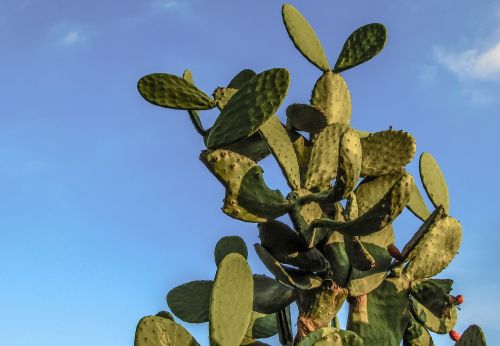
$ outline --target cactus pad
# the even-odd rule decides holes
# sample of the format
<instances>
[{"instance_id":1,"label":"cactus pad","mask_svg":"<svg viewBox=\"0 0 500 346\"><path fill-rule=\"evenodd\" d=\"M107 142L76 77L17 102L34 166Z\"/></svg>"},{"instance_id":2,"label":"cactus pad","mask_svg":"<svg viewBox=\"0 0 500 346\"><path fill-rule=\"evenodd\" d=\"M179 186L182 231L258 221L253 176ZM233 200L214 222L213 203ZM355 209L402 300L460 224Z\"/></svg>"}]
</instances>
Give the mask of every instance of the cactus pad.
<instances>
[{"instance_id":1,"label":"cactus pad","mask_svg":"<svg viewBox=\"0 0 500 346\"><path fill-rule=\"evenodd\" d=\"M266 315L258 313L253 312L252 318L256 317L253 323L251 332L253 338L267 338L272 336L277 333L276 314L270 314Z\"/></svg>"},{"instance_id":2,"label":"cactus pad","mask_svg":"<svg viewBox=\"0 0 500 346\"><path fill-rule=\"evenodd\" d=\"M265 184L262 177L262 169L253 161L246 157L227 150L220 149L213 151L203 151L200 156L201 160L226 188L223 212L230 216L244 221L255 222L264 222L268 218L275 218L287 212L288 204L279 191L270 190Z\"/></svg>"},{"instance_id":3,"label":"cactus pad","mask_svg":"<svg viewBox=\"0 0 500 346\"><path fill-rule=\"evenodd\" d=\"M427 279L423 280L418 280L412 283L411 290L410 292L413 298L424 306L432 313L436 316L441 316L447 312L451 304L449 295L452 288L453 281L448 279Z\"/></svg>"},{"instance_id":4,"label":"cactus pad","mask_svg":"<svg viewBox=\"0 0 500 346\"><path fill-rule=\"evenodd\" d=\"M310 333L303 339L298 343L298 346L363 346L363 340L355 333L351 331L345 330L341 330L337 328L329 327L325 327Z\"/></svg>"},{"instance_id":5,"label":"cactus pad","mask_svg":"<svg viewBox=\"0 0 500 346\"><path fill-rule=\"evenodd\" d=\"M334 70L336 72L340 72L348 69L367 61L377 55L384 48L386 41L386 29L384 25L377 23L373 23L361 27L354 31L345 42L343 48L335 65Z\"/></svg>"},{"instance_id":6,"label":"cactus pad","mask_svg":"<svg viewBox=\"0 0 500 346\"><path fill-rule=\"evenodd\" d=\"M268 277L264 275L254 275L254 293L253 310L265 314L271 314L279 311L295 301L295 293L293 289L280 283L274 279Z\"/></svg>"},{"instance_id":7,"label":"cactus pad","mask_svg":"<svg viewBox=\"0 0 500 346\"><path fill-rule=\"evenodd\" d=\"M343 131L343 127L338 124L331 124L321 131L315 141L311 152L309 164L305 179L304 187L308 189L333 180L337 176L338 156L340 141Z\"/></svg>"},{"instance_id":8,"label":"cactus pad","mask_svg":"<svg viewBox=\"0 0 500 346\"><path fill-rule=\"evenodd\" d=\"M238 90L233 88L229 88L219 87L214 91L213 95L216 105L220 110L223 110L232 97Z\"/></svg>"},{"instance_id":9,"label":"cactus pad","mask_svg":"<svg viewBox=\"0 0 500 346\"><path fill-rule=\"evenodd\" d=\"M176 287L167 294L167 302L170 309L177 317L186 322L193 323L198 323L207 322L209 317L209 308L210 296L214 282L210 280L201 280L199 281L192 281Z\"/></svg>"},{"instance_id":10,"label":"cactus pad","mask_svg":"<svg viewBox=\"0 0 500 346\"><path fill-rule=\"evenodd\" d=\"M449 210L449 194L446 182L443 174L438 164L431 154L424 152L420 157L420 174L424 188L433 204L436 208L442 204L448 214Z\"/></svg>"},{"instance_id":11,"label":"cactus pad","mask_svg":"<svg viewBox=\"0 0 500 346\"><path fill-rule=\"evenodd\" d=\"M319 133L322 129L328 125L328 120L326 115L320 107L304 104L295 103L288 106L286 110L287 120L287 124L291 126L294 129L311 133Z\"/></svg>"},{"instance_id":12,"label":"cactus pad","mask_svg":"<svg viewBox=\"0 0 500 346\"><path fill-rule=\"evenodd\" d=\"M259 132L257 132L241 141L235 142L223 148L246 157L256 162L260 161L270 155L271 153L266 143L262 138Z\"/></svg>"},{"instance_id":13,"label":"cactus pad","mask_svg":"<svg viewBox=\"0 0 500 346\"><path fill-rule=\"evenodd\" d=\"M439 334L443 334L447 333L454 328L457 320L457 310L455 306L450 306L447 312L441 316L437 316L435 315L423 305L419 303L412 298L410 298L411 302L410 307L411 307L411 311L416 320L425 326L429 330Z\"/></svg>"},{"instance_id":14,"label":"cactus pad","mask_svg":"<svg viewBox=\"0 0 500 346\"><path fill-rule=\"evenodd\" d=\"M248 251L246 245L244 241L241 237L237 236L225 236L218 241L215 248L214 253L215 262L218 267L221 260L227 255L231 253L238 253L246 259L248 256Z\"/></svg>"},{"instance_id":15,"label":"cactus pad","mask_svg":"<svg viewBox=\"0 0 500 346\"><path fill-rule=\"evenodd\" d=\"M198 342L180 325L166 318L155 316L146 316L140 320L137 326L135 337L134 346L199 346Z\"/></svg>"},{"instance_id":16,"label":"cactus pad","mask_svg":"<svg viewBox=\"0 0 500 346\"><path fill-rule=\"evenodd\" d=\"M328 71L330 67L329 63L319 39L310 24L296 8L289 4L284 4L282 8L282 13L284 24L289 35L296 48L313 64L323 71Z\"/></svg>"},{"instance_id":17,"label":"cactus pad","mask_svg":"<svg viewBox=\"0 0 500 346\"><path fill-rule=\"evenodd\" d=\"M476 325L471 325L465 330L460 339L455 345L456 346L486 346L486 339L480 327Z\"/></svg>"},{"instance_id":18,"label":"cactus pad","mask_svg":"<svg viewBox=\"0 0 500 346\"><path fill-rule=\"evenodd\" d=\"M243 85L245 83L257 74L252 70L248 69L243 69L245 70L240 71L229 83L227 87L230 88L236 89L240 89Z\"/></svg>"},{"instance_id":19,"label":"cactus pad","mask_svg":"<svg viewBox=\"0 0 500 346\"><path fill-rule=\"evenodd\" d=\"M277 116L273 115L259 130L260 133L278 162L285 177L291 189L295 190L300 188L300 173L298 161L292 144L285 129Z\"/></svg>"},{"instance_id":20,"label":"cactus pad","mask_svg":"<svg viewBox=\"0 0 500 346\"><path fill-rule=\"evenodd\" d=\"M347 85L343 77L339 74L327 71L318 79L312 92L311 100L311 104L316 107L319 107L326 115L328 124L335 123L339 123L348 125L350 122L352 109L350 93Z\"/></svg>"},{"instance_id":21,"label":"cactus pad","mask_svg":"<svg viewBox=\"0 0 500 346\"><path fill-rule=\"evenodd\" d=\"M352 190L353 190L359 179L361 170L362 155L360 139L356 132L351 129L347 129L342 136L340 140L337 176L334 187L334 194L338 200L345 199Z\"/></svg>"},{"instance_id":22,"label":"cactus pad","mask_svg":"<svg viewBox=\"0 0 500 346\"><path fill-rule=\"evenodd\" d=\"M410 199L407 205L407 207L412 213L423 221L429 217L430 213L416 184L414 183L412 186L410 194Z\"/></svg>"},{"instance_id":23,"label":"cactus pad","mask_svg":"<svg viewBox=\"0 0 500 346\"><path fill-rule=\"evenodd\" d=\"M298 229L304 240L307 247L311 247L319 241L321 237L321 232L313 229L308 229L311 223L322 216L322 210L319 204L315 202L310 202L303 204L296 202L299 198L310 195L312 194L308 189L300 189L291 193L288 198L292 206L290 217L296 229Z\"/></svg>"},{"instance_id":24,"label":"cactus pad","mask_svg":"<svg viewBox=\"0 0 500 346\"><path fill-rule=\"evenodd\" d=\"M434 346L432 338L430 334L425 327L424 327L412 316L406 328L403 338L403 346Z\"/></svg>"},{"instance_id":25,"label":"cactus pad","mask_svg":"<svg viewBox=\"0 0 500 346\"><path fill-rule=\"evenodd\" d=\"M224 108L211 129L206 144L208 148L219 148L250 136L258 130L278 109L286 95L289 84L289 74L287 70L282 68L275 68L258 74L248 81L234 94L229 102Z\"/></svg>"},{"instance_id":26,"label":"cactus pad","mask_svg":"<svg viewBox=\"0 0 500 346\"><path fill-rule=\"evenodd\" d=\"M197 110L211 109L215 106L215 102L208 96L196 87L190 82L180 77L173 75L161 73L156 73L142 77L138 83L138 89L140 94L150 103L163 107L176 109Z\"/></svg>"},{"instance_id":27,"label":"cactus pad","mask_svg":"<svg viewBox=\"0 0 500 346\"><path fill-rule=\"evenodd\" d=\"M244 257L237 253L233 253L226 256L219 264L216 275L211 295L210 306L210 314L209 325L211 345L219 346L232 345L239 345L243 339L250 321L252 311L253 299L253 281L252 274L247 262Z\"/></svg>"},{"instance_id":28,"label":"cactus pad","mask_svg":"<svg viewBox=\"0 0 500 346\"><path fill-rule=\"evenodd\" d=\"M416 151L416 143L414 138L408 133L401 131L388 130L388 131L377 132L372 134L367 137L361 139L363 156L361 174L363 176L377 176L400 171L411 161Z\"/></svg>"}]
</instances>

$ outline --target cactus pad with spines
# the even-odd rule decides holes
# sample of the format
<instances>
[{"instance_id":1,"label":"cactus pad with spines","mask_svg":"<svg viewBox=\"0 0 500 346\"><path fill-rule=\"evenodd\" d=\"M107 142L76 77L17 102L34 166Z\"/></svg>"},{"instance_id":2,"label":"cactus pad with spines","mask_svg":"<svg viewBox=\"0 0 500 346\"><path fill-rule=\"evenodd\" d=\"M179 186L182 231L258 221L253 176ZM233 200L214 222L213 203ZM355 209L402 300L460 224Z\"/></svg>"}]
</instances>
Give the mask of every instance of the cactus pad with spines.
<instances>
[{"instance_id":1,"label":"cactus pad with spines","mask_svg":"<svg viewBox=\"0 0 500 346\"><path fill-rule=\"evenodd\" d=\"M241 71L229 82L229 83L227 87L229 88L240 89L244 83L245 83L255 76L256 74L253 70L249 69L245 69Z\"/></svg>"},{"instance_id":2,"label":"cactus pad with spines","mask_svg":"<svg viewBox=\"0 0 500 346\"><path fill-rule=\"evenodd\" d=\"M410 292L413 298L425 307L436 316L441 316L447 312L451 304L449 295L452 288L453 281L448 279L425 279L414 281L412 284Z\"/></svg>"},{"instance_id":3,"label":"cactus pad with spines","mask_svg":"<svg viewBox=\"0 0 500 346\"><path fill-rule=\"evenodd\" d=\"M253 77L248 81L232 96L230 101L224 108L211 129L206 144L208 148L219 148L250 136L258 130L278 109L285 97L289 86L289 75L287 70L282 68L277 68L265 71Z\"/></svg>"},{"instance_id":4,"label":"cactus pad with spines","mask_svg":"<svg viewBox=\"0 0 500 346\"><path fill-rule=\"evenodd\" d=\"M330 327L324 327L313 332L309 334L303 339L298 343L298 346L363 346L363 341L358 335L351 331L339 330L341 329Z\"/></svg>"},{"instance_id":5,"label":"cactus pad with spines","mask_svg":"<svg viewBox=\"0 0 500 346\"><path fill-rule=\"evenodd\" d=\"M412 213L423 221L430 216L430 212L427 207L423 198L415 182L412 186L410 194L410 199L407 205L407 207Z\"/></svg>"},{"instance_id":6,"label":"cactus pad with spines","mask_svg":"<svg viewBox=\"0 0 500 346\"><path fill-rule=\"evenodd\" d=\"M301 131L312 133L319 133L322 129L328 125L328 119L326 115L321 108L317 106L313 106L306 104L295 103L288 106L286 110L287 120L287 124L292 128Z\"/></svg>"},{"instance_id":7,"label":"cactus pad with spines","mask_svg":"<svg viewBox=\"0 0 500 346\"><path fill-rule=\"evenodd\" d=\"M362 154L361 144L359 137L355 131L351 129L347 129L343 134L340 140L338 165L337 174L334 187L334 194L337 198L335 199L345 199L354 188L359 180L361 170Z\"/></svg>"},{"instance_id":8,"label":"cactus pad with spines","mask_svg":"<svg viewBox=\"0 0 500 346\"><path fill-rule=\"evenodd\" d=\"M431 336L427 329L420 324L412 315L404 333L403 340L403 346L434 346L434 344Z\"/></svg>"},{"instance_id":9,"label":"cactus pad with spines","mask_svg":"<svg viewBox=\"0 0 500 346\"><path fill-rule=\"evenodd\" d=\"M387 34L385 26L378 23L373 23L361 27L354 31L345 42L343 48L335 65L334 70L336 72L340 72L361 64L377 55L385 46Z\"/></svg>"},{"instance_id":10,"label":"cactus pad with spines","mask_svg":"<svg viewBox=\"0 0 500 346\"><path fill-rule=\"evenodd\" d=\"M145 76L138 81L138 89L143 98L153 104L163 107L176 109L195 110L203 110L215 107L215 102L208 96L196 87L189 81L177 76L163 73L156 73Z\"/></svg>"},{"instance_id":11,"label":"cactus pad with spines","mask_svg":"<svg viewBox=\"0 0 500 346\"><path fill-rule=\"evenodd\" d=\"M254 275L254 293L253 310L265 314L271 314L279 311L292 303L295 299L295 291L291 288L282 284L275 280L264 275Z\"/></svg>"},{"instance_id":12,"label":"cactus pad with spines","mask_svg":"<svg viewBox=\"0 0 500 346\"><path fill-rule=\"evenodd\" d=\"M214 99L217 107L221 110L223 110L231 98L238 90L239 89L229 88L219 87L217 88L216 88L213 94Z\"/></svg>"},{"instance_id":13,"label":"cactus pad with spines","mask_svg":"<svg viewBox=\"0 0 500 346\"><path fill-rule=\"evenodd\" d=\"M239 254L233 253L226 256L219 265L211 294L209 323L210 335L210 343L215 346L238 345L243 339L250 321L252 311L253 299L253 280L251 271L244 257Z\"/></svg>"},{"instance_id":14,"label":"cactus pad with spines","mask_svg":"<svg viewBox=\"0 0 500 346\"><path fill-rule=\"evenodd\" d=\"M170 309L176 316L184 321L191 323L197 323L208 322L208 317L210 296L214 282L210 280L198 280L189 282L176 287L167 294L167 302Z\"/></svg>"},{"instance_id":15,"label":"cactus pad with spines","mask_svg":"<svg viewBox=\"0 0 500 346\"><path fill-rule=\"evenodd\" d=\"M350 122L352 109L350 93L344 78L339 74L327 71L319 78L314 86L311 97L311 103L312 105L320 108L326 115L328 124L335 123L339 123L348 125Z\"/></svg>"},{"instance_id":16,"label":"cactus pad with spines","mask_svg":"<svg viewBox=\"0 0 500 346\"><path fill-rule=\"evenodd\" d=\"M425 189L431 201L436 208L441 205L442 205L447 213L449 212L449 194L446 182L443 174L439 166L434 158L431 154L424 152L420 157L419 165L422 182Z\"/></svg>"},{"instance_id":17,"label":"cactus pad with spines","mask_svg":"<svg viewBox=\"0 0 500 346\"><path fill-rule=\"evenodd\" d=\"M456 346L486 346L486 339L484 334L480 327L476 325L471 325L465 330L460 339L455 345Z\"/></svg>"},{"instance_id":18,"label":"cactus pad with spines","mask_svg":"<svg viewBox=\"0 0 500 346\"><path fill-rule=\"evenodd\" d=\"M423 325L429 330L439 334L443 334L447 333L454 328L457 320L457 308L454 306L450 306L448 310L440 316L435 315L423 305L418 302L412 298L410 298L411 303L410 304L411 311L416 320L420 322Z\"/></svg>"},{"instance_id":19,"label":"cactus pad with spines","mask_svg":"<svg viewBox=\"0 0 500 346\"><path fill-rule=\"evenodd\" d=\"M180 325L166 318L155 316L146 316L139 321L136 331L135 337L134 346L199 346L199 343Z\"/></svg>"},{"instance_id":20,"label":"cactus pad with spines","mask_svg":"<svg viewBox=\"0 0 500 346\"><path fill-rule=\"evenodd\" d=\"M289 4L284 4L282 8L282 13L284 24L291 39L297 49L313 64L323 71L328 71L330 67L329 63L319 39L311 26L301 13L296 8Z\"/></svg>"},{"instance_id":21,"label":"cactus pad with spines","mask_svg":"<svg viewBox=\"0 0 500 346\"><path fill-rule=\"evenodd\" d=\"M216 265L218 266L220 262L227 255L231 253L238 253L246 259L248 256L248 251L246 245L244 241L241 237L237 236L225 236L218 241L215 247L214 253L214 257Z\"/></svg>"}]
</instances>

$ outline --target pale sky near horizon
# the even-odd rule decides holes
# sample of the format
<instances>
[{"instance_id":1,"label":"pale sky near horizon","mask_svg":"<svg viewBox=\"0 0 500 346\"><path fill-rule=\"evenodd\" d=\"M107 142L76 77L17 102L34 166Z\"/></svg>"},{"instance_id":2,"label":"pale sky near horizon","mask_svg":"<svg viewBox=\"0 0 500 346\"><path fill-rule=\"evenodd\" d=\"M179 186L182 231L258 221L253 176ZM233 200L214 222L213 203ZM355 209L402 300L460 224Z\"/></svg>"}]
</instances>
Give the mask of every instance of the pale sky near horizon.
<instances>
[{"instance_id":1,"label":"pale sky near horizon","mask_svg":"<svg viewBox=\"0 0 500 346\"><path fill-rule=\"evenodd\" d=\"M112 1L0 0L0 193L0 341L5 346L94 345L115 346L132 345L136 322L143 316L167 309L164 297L171 288L191 280L212 278L216 270L211 253L218 238L237 234L246 240L250 254L249 260L254 273L266 273L251 247L258 239L255 225L232 220L221 212L224 189L197 158L204 145L183 111L166 110L143 101L136 89L137 79L152 72L179 74L189 67L197 85L209 95L245 67L260 71L283 66L291 72L291 85L284 105L307 101L320 71L303 58L290 41L281 21L281 1L227 1L178 0ZM419 153L427 150L437 159L446 177L450 191L452 215L462 222L464 236L459 255L439 277L454 279L454 293L466 296L456 328L460 333L472 322L482 326L491 345L500 335L500 304L495 294L500 290L500 204L494 201L499 194L500 124L500 1L431 0L413 1L291 1L316 29L332 65L349 33L370 21L384 23L389 31L386 48L374 59L343 73L351 92L353 106L352 127L370 131L405 129L417 138L417 154L408 170L416 176ZM404 245L419 225L407 211L395 225L398 246ZM263 161L267 185L288 193L285 181L272 158ZM208 345L207 323L196 326L185 324L202 345ZM218 112L202 112L202 122L209 127ZM453 344L447 335L434 337L437 346ZM277 113L284 122L284 107Z\"/></svg>"}]
</instances>

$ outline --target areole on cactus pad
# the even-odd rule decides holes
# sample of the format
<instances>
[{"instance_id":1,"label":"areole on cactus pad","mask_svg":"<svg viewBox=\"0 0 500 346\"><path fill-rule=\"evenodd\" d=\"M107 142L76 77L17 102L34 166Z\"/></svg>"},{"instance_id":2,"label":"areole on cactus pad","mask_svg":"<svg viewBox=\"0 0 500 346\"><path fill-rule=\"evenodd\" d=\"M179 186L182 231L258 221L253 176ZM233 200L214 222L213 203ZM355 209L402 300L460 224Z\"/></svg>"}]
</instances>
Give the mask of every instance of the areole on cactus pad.
<instances>
[{"instance_id":1,"label":"areole on cactus pad","mask_svg":"<svg viewBox=\"0 0 500 346\"><path fill-rule=\"evenodd\" d=\"M419 178L430 201L424 200L419 181L405 170L416 154L416 141L409 133L390 129L377 132L367 132L351 127L351 96L342 72L374 58L385 46L387 35L384 25L377 23L367 24L355 30L347 39L332 69L320 40L307 20L293 5L285 4L282 9L284 26L293 44L305 58L321 71L310 93L310 104L294 103L286 105L285 100L290 82L290 73L282 66L257 73L249 69L242 70L223 87L215 88L212 98L196 87L188 70L180 77L170 74L154 73L141 78L138 83L139 92L149 102L162 107L185 110L207 147L201 149L200 159L226 190L222 211L234 219L256 224L261 242L253 245L257 255L272 276L252 273L247 261L248 251L245 242L238 236L223 237L216 245L214 254L217 273L214 280L205 278L178 285L167 294L167 305L177 318L190 323L208 323L210 346L268 345L262 339L278 334L280 344L288 346L337 345L433 345L431 333L448 334L459 345L486 345L484 334L478 326L472 325L462 334L454 330L464 297L451 295L453 280L434 277L447 267L457 253L462 239L462 225L450 215L449 195L444 176L435 158L430 153L422 153L419 162ZM140 319L136 332L135 346L185 346L198 345L197 341L166 312ZM275 159L290 190L282 192L268 187L259 161L270 155ZM395 243L401 232L393 223L408 208L418 219L420 226L400 252ZM202 111L214 108L221 111L210 129L205 129L200 119ZM337 314L344 303L349 305L348 318L342 331ZM290 307L295 304L298 312L296 325L291 320ZM284 125L279 116L288 117ZM435 209L428 209L429 201Z\"/></svg>"}]
</instances>

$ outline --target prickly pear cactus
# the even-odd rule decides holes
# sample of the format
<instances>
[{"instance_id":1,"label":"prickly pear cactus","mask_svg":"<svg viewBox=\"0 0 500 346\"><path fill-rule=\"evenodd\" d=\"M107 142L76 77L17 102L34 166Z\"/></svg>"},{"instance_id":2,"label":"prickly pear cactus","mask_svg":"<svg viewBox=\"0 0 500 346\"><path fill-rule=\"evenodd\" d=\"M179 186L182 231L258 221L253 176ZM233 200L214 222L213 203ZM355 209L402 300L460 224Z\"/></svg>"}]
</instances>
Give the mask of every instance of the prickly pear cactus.
<instances>
[{"instance_id":1,"label":"prickly pear cactus","mask_svg":"<svg viewBox=\"0 0 500 346\"><path fill-rule=\"evenodd\" d=\"M450 215L450 200L444 176L432 154L422 153L420 157L420 178L426 194L435 209L429 210L414 178L405 168L416 155L416 141L409 133L392 129L371 133L351 128L351 100L346 81L340 73L374 58L384 48L387 34L383 24L373 23L358 28L348 37L335 63L331 65L313 28L295 7L286 3L282 9L283 22L293 44L308 61L320 69L320 75L312 90L309 104L296 103L283 107L290 81L289 72L284 68L275 68L258 73L248 69L241 71L224 87L215 88L212 98L196 87L188 69L181 77L157 72L141 78L138 83L139 92L149 102L162 107L186 110L197 132L202 135L206 146L201 152L200 159L226 189L222 211L234 219L257 224L260 240L253 248L272 276L252 274L246 259L248 251L244 241L237 236L223 237L216 246L214 256L218 270L215 279L191 281L173 288L167 295L167 303L173 314L185 322L198 323L208 322L210 346L267 345L259 340L277 334L282 345L425 345L433 345L431 333L448 334L459 345L486 345L484 334L478 326L472 325L461 335L454 329L463 297L451 295L453 280L433 278L447 267L459 250L463 233L460 222ZM135 345L198 345L194 338L166 312L140 320L136 333ZM394 245L398 232L392 223L407 208L423 222L401 251ZM284 193L268 188L259 161L269 155L275 158L290 189ZM200 120L199 111L216 108L221 112L211 128L205 129ZM345 330L340 329L337 313L344 303L350 306ZM298 315L294 331L289 309L292 304L297 304ZM289 223L275 220L288 214ZM278 118L286 113L285 125Z\"/></svg>"}]
</instances>

